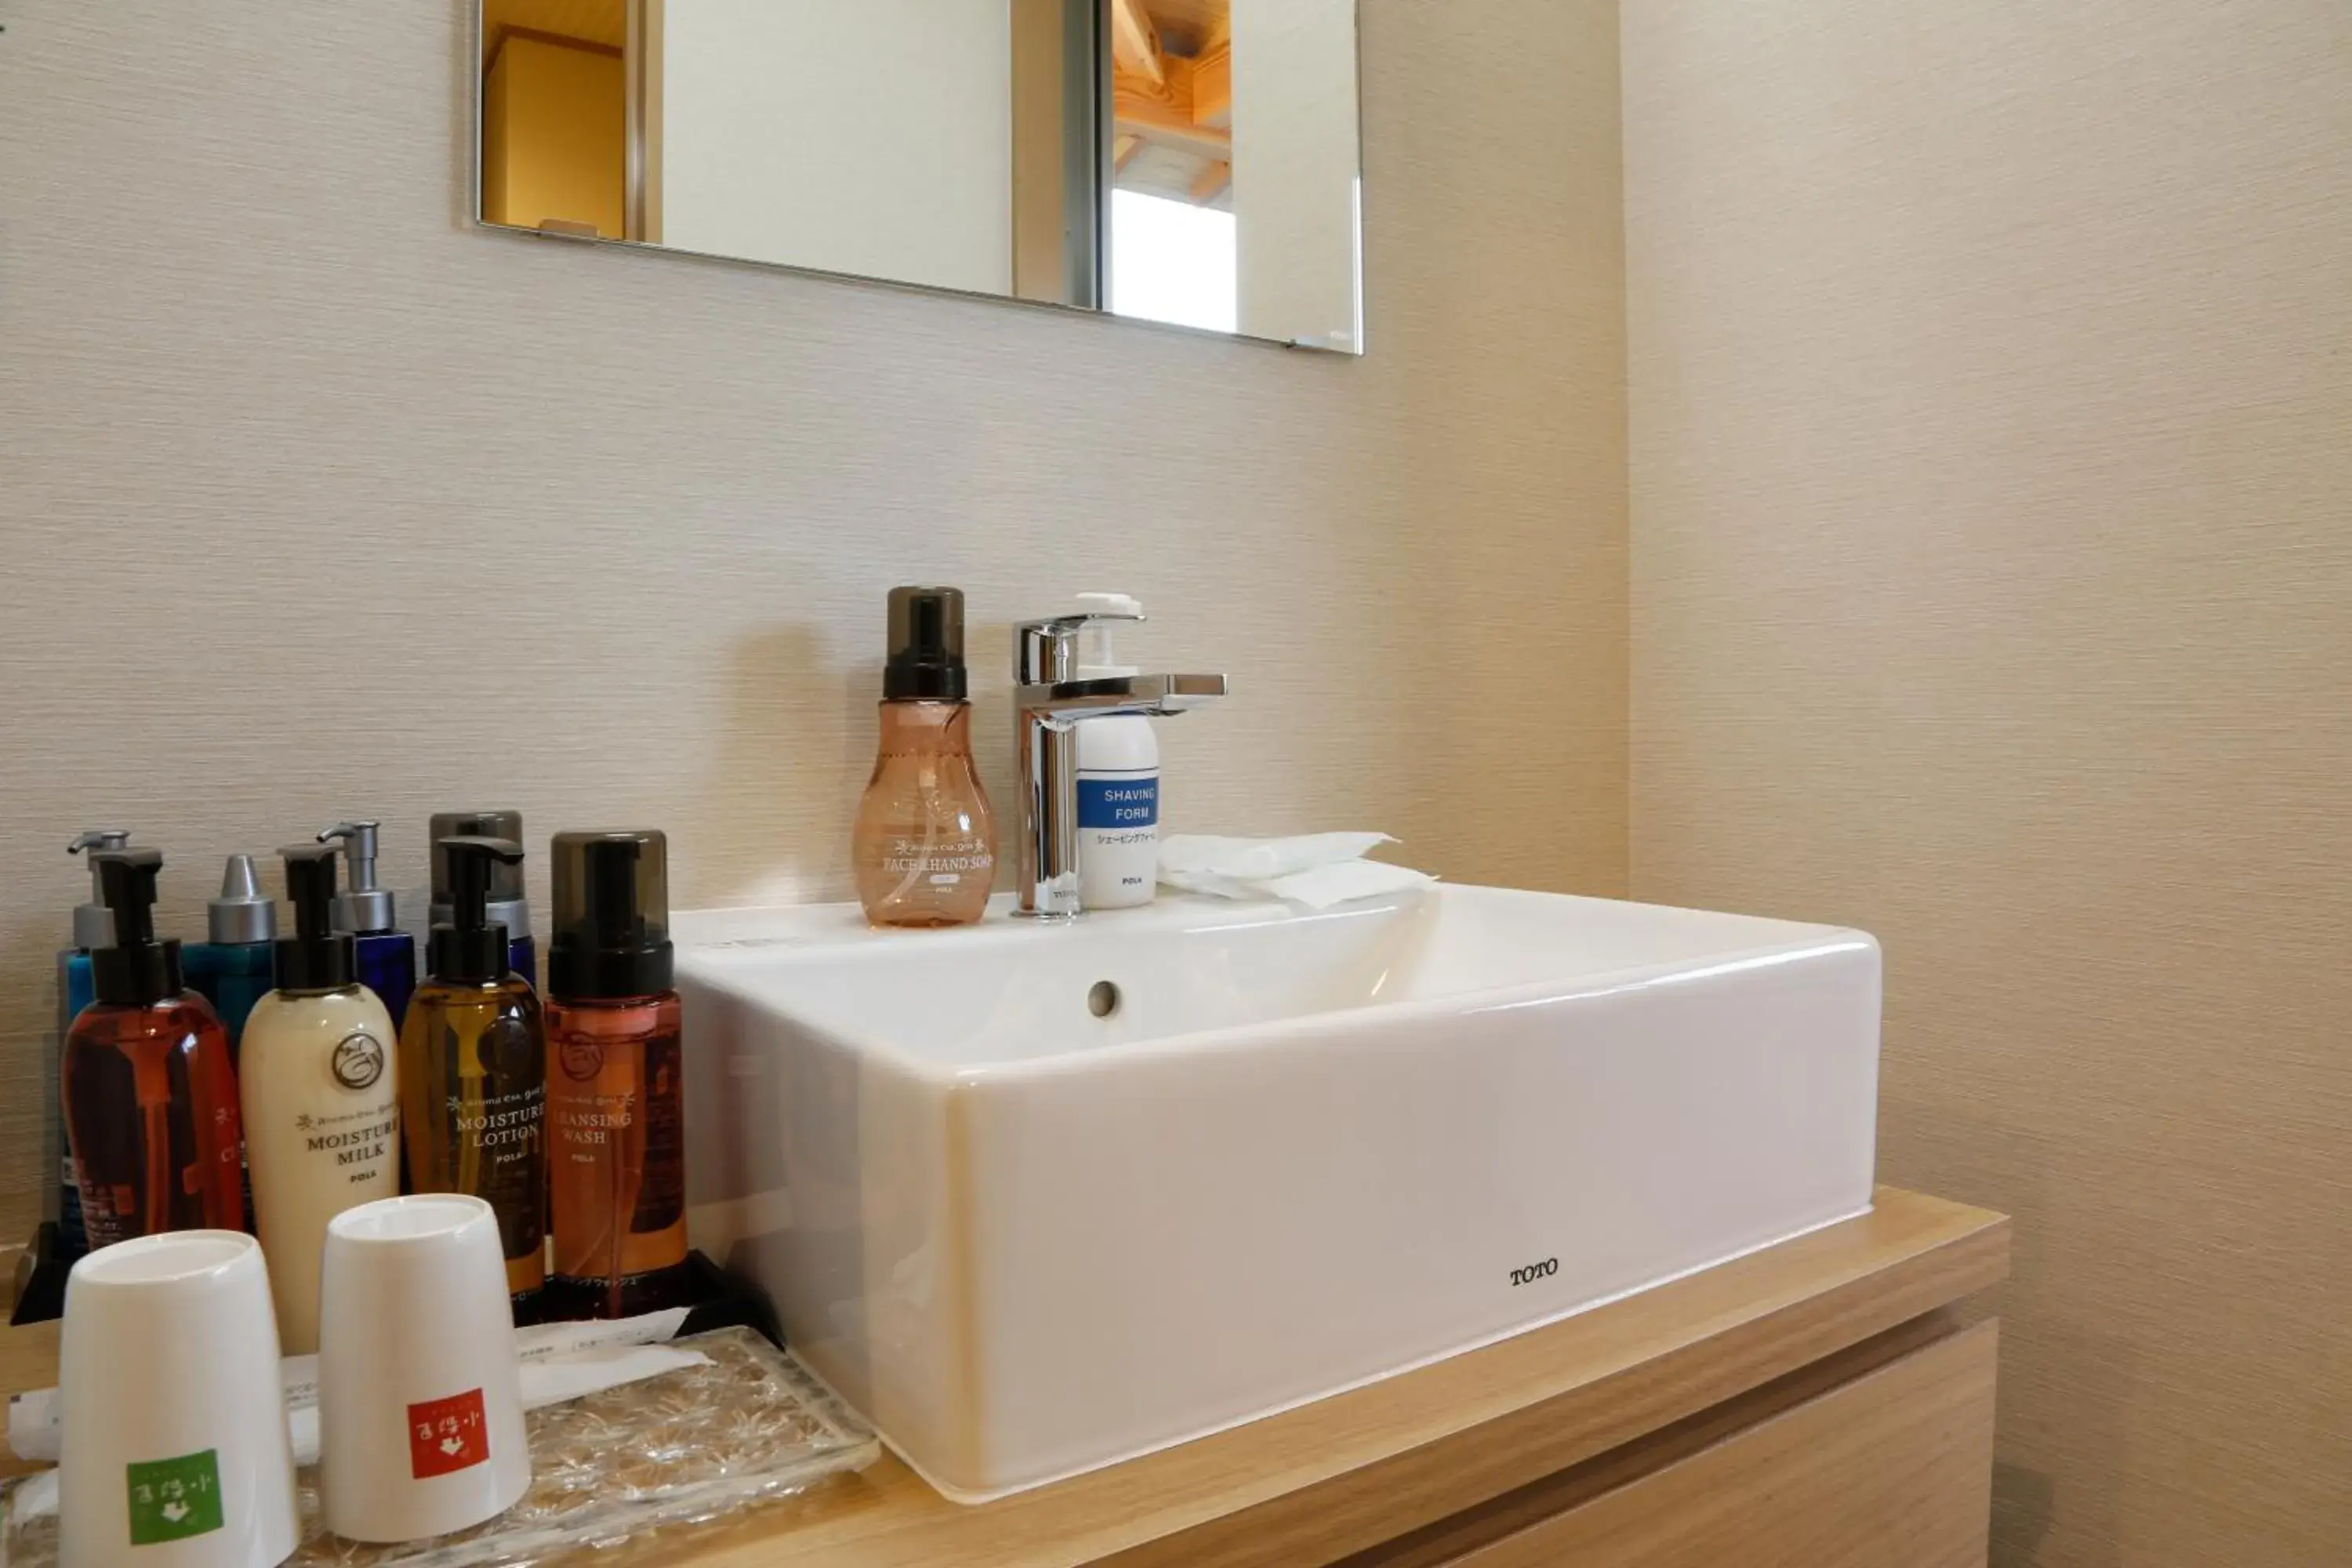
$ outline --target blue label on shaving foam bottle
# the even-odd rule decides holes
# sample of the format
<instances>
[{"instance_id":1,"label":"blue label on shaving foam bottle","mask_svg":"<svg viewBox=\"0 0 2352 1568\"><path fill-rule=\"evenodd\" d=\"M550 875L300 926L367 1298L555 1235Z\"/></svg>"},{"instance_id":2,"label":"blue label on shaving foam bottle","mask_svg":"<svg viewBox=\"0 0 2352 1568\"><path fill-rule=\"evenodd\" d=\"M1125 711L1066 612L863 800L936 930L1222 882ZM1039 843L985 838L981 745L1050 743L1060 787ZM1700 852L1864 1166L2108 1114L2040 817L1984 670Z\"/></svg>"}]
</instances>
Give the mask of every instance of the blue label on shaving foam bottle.
<instances>
[{"instance_id":1,"label":"blue label on shaving foam bottle","mask_svg":"<svg viewBox=\"0 0 2352 1568\"><path fill-rule=\"evenodd\" d=\"M1077 824L1081 829L1129 830L1155 827L1158 821L1159 778L1080 777L1077 781Z\"/></svg>"}]
</instances>

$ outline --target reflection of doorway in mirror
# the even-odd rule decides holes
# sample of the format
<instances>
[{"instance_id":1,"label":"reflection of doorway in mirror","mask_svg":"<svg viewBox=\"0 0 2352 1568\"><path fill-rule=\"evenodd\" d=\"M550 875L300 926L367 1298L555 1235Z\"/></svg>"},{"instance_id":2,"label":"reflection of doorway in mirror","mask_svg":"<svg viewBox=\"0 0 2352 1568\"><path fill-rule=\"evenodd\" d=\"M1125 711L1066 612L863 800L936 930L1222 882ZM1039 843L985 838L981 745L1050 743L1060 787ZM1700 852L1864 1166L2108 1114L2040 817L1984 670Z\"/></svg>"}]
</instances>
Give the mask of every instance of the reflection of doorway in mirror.
<instances>
[{"instance_id":1,"label":"reflection of doorway in mirror","mask_svg":"<svg viewBox=\"0 0 2352 1568\"><path fill-rule=\"evenodd\" d=\"M1110 210L1110 310L1118 315L1231 333L1238 329L1236 228L1233 212L1123 188L1114 189Z\"/></svg>"},{"instance_id":2,"label":"reflection of doorway in mirror","mask_svg":"<svg viewBox=\"0 0 2352 1568\"><path fill-rule=\"evenodd\" d=\"M487 0L482 15L482 84L481 216L488 222L618 238L625 232L626 90L624 60L628 13L625 0Z\"/></svg>"},{"instance_id":3,"label":"reflection of doorway in mirror","mask_svg":"<svg viewBox=\"0 0 2352 1568\"><path fill-rule=\"evenodd\" d=\"M1113 76L1112 194L1107 216L1108 307L1116 314L1228 332L1238 330L1238 257L1234 212L1232 73L1234 0L1106 0Z\"/></svg>"},{"instance_id":4,"label":"reflection of doorway in mirror","mask_svg":"<svg viewBox=\"0 0 2352 1568\"><path fill-rule=\"evenodd\" d=\"M1113 75L1108 271L1113 311L1320 348L1360 350L1360 276L1356 0L1105 0Z\"/></svg>"}]
</instances>

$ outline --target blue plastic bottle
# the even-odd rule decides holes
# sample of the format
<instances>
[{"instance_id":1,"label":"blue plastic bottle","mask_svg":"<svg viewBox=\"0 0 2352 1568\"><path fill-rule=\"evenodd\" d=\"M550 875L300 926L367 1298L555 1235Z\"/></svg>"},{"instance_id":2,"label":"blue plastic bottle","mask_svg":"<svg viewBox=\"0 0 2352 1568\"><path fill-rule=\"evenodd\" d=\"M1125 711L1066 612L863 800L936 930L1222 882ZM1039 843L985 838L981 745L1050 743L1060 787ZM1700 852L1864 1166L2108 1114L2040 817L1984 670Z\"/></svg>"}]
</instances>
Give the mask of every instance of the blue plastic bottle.
<instances>
[{"instance_id":1,"label":"blue plastic bottle","mask_svg":"<svg viewBox=\"0 0 2352 1568\"><path fill-rule=\"evenodd\" d=\"M238 853L226 858L221 894L207 903L207 941L184 946L182 956L184 983L212 1004L226 1032L231 1063L236 1066L245 1023L256 1002L273 989L272 950L277 930L275 901L261 891L253 857ZM244 1181L245 1228L254 1230L249 1170Z\"/></svg>"},{"instance_id":2,"label":"blue plastic bottle","mask_svg":"<svg viewBox=\"0 0 2352 1568\"><path fill-rule=\"evenodd\" d=\"M331 929L354 937L356 978L382 1001L396 1030L400 1026L415 983L415 948L413 935L398 929L394 893L379 882L376 867L379 847L379 822L369 820L339 823L316 836L321 844L340 840L348 866L348 887L333 898Z\"/></svg>"},{"instance_id":3,"label":"blue plastic bottle","mask_svg":"<svg viewBox=\"0 0 2352 1568\"><path fill-rule=\"evenodd\" d=\"M235 1063L245 1022L255 1003L272 988L271 952L277 929L275 902L260 890L253 857L239 853L227 858L221 894L207 904L207 941L185 947L182 961L187 984L212 1003L228 1034L231 1059Z\"/></svg>"}]
</instances>

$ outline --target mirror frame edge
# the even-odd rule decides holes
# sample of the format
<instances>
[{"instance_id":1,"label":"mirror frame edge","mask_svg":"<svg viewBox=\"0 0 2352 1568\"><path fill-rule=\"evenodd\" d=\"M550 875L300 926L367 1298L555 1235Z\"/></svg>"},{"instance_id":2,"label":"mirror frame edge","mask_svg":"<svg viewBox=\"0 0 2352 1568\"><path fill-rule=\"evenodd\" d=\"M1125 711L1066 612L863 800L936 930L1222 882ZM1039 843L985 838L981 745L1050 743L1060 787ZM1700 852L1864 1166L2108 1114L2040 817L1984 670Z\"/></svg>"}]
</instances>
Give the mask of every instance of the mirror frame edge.
<instances>
[{"instance_id":1,"label":"mirror frame edge","mask_svg":"<svg viewBox=\"0 0 2352 1568\"><path fill-rule=\"evenodd\" d=\"M529 227L489 220L483 215L487 77L481 66L488 0L458 0L469 16L462 41L472 110L467 139L466 221L476 230L494 235L563 242L783 273L924 296L1016 306L1065 318L1091 318L1213 342L1236 342L1348 360L1367 358L1368 276L1365 171L1367 154L1363 20L1367 0L1351 0L1356 130L1354 242L1355 271L1353 341L1347 347L1223 331L1117 313L1108 307L1107 219L1114 175L1115 89L1110 67L1111 30L1100 24L1108 0L1076 0L1093 11L1089 52L1095 56L1093 197L1084 227L1073 226L1071 244L1091 241L1095 304L1069 303L833 270L794 263L701 251L667 243ZM641 0L625 0L633 37L640 24ZM634 137L625 141L625 156L634 161L643 155ZM625 174L625 206L640 181ZM1068 102L1081 96L1073 83Z\"/></svg>"}]
</instances>

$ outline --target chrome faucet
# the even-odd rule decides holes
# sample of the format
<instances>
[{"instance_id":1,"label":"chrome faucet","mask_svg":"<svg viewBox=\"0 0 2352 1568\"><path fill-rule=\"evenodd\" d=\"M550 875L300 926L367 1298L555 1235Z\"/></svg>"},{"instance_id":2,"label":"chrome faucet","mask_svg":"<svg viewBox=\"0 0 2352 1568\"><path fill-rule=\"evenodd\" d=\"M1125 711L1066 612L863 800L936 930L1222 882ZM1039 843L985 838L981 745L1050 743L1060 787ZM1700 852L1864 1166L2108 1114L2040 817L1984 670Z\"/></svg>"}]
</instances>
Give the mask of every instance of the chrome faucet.
<instances>
[{"instance_id":1,"label":"chrome faucet","mask_svg":"<svg viewBox=\"0 0 2352 1568\"><path fill-rule=\"evenodd\" d=\"M1021 863L1017 915L1066 921L1082 913L1077 860L1076 726L1088 720L1128 715L1167 716L1225 696L1228 683L1223 674L1162 674L1076 679L1078 636L1087 626L1102 622L1140 622L1140 614L1090 613L1023 623L1016 627L1014 705L1020 804Z\"/></svg>"}]
</instances>

